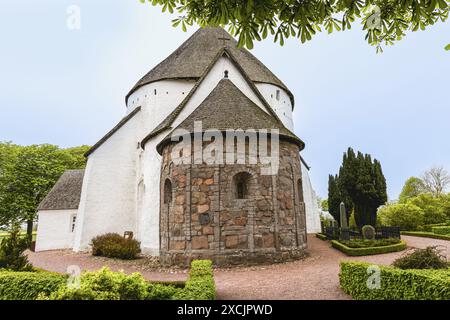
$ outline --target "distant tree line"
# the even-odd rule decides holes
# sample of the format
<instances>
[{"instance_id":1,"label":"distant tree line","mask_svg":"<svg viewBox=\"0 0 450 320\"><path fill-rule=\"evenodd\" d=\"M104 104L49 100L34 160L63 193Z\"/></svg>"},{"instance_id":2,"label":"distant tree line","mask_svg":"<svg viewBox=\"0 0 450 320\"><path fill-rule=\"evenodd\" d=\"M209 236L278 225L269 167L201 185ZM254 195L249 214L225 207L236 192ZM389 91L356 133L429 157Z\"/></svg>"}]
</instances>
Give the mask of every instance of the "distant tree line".
<instances>
[{"instance_id":1,"label":"distant tree line","mask_svg":"<svg viewBox=\"0 0 450 320\"><path fill-rule=\"evenodd\" d=\"M403 230L418 230L427 225L450 223L450 194L446 194L450 187L450 174L441 166L431 168L420 177L411 177L406 181L401 193L397 202L389 204L380 208L378 214L383 224L399 226Z\"/></svg>"},{"instance_id":2,"label":"distant tree line","mask_svg":"<svg viewBox=\"0 0 450 320\"><path fill-rule=\"evenodd\" d=\"M17 145L10 142L0 142L0 229L5 230L10 230L16 228L23 223L27 223L27 231L29 239L31 239L33 227L33 223L36 219L37 207L54 185L64 171L71 169L80 169L85 167L86 161L84 154L90 148L87 146L82 146L64 149L57 146L48 144L24 146Z\"/></svg>"}]
</instances>

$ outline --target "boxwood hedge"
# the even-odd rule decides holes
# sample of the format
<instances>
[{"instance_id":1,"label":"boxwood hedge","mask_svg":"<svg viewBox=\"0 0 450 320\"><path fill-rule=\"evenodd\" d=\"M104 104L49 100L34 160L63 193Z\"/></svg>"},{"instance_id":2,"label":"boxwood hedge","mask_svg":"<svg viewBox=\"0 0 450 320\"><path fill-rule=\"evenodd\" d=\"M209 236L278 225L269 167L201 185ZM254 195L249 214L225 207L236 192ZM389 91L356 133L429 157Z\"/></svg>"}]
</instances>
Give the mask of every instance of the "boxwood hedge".
<instances>
[{"instance_id":1,"label":"boxwood hedge","mask_svg":"<svg viewBox=\"0 0 450 320\"><path fill-rule=\"evenodd\" d=\"M67 275L47 272L20 272L0 271L0 300L34 300L38 299L49 300L213 300L216 296L216 291L211 260L193 260L187 282L148 282L138 273L127 275L122 272L114 272L106 268L93 272L86 272L81 275L79 287L72 288L67 286Z\"/></svg>"},{"instance_id":2,"label":"boxwood hedge","mask_svg":"<svg viewBox=\"0 0 450 320\"><path fill-rule=\"evenodd\" d=\"M188 280L186 282L185 288L177 293L174 297L177 300L214 300L216 296L216 289L213 275L212 264L211 260L194 260L191 265L191 269L190 271Z\"/></svg>"},{"instance_id":3,"label":"boxwood hedge","mask_svg":"<svg viewBox=\"0 0 450 320\"><path fill-rule=\"evenodd\" d=\"M324 234L320 233L316 233L316 237L321 240L327 240L327 236Z\"/></svg>"},{"instance_id":4,"label":"boxwood hedge","mask_svg":"<svg viewBox=\"0 0 450 320\"><path fill-rule=\"evenodd\" d=\"M396 244L375 247L357 248L351 248L340 242L336 240L331 240L332 247L333 247L350 256L361 256L370 255L381 254L400 251L406 249L406 242L402 241Z\"/></svg>"},{"instance_id":5,"label":"boxwood hedge","mask_svg":"<svg viewBox=\"0 0 450 320\"><path fill-rule=\"evenodd\" d=\"M446 235L450 237L450 226L440 226L436 227L433 227L432 230L433 233L442 235Z\"/></svg>"},{"instance_id":6,"label":"boxwood hedge","mask_svg":"<svg viewBox=\"0 0 450 320\"><path fill-rule=\"evenodd\" d=\"M407 231L402 231L401 233L402 235L413 236L430 238L450 241L450 236L448 235L437 234L435 233L429 232L425 232Z\"/></svg>"},{"instance_id":7,"label":"boxwood hedge","mask_svg":"<svg viewBox=\"0 0 450 320\"><path fill-rule=\"evenodd\" d=\"M55 273L45 272L22 272L0 271L0 300L35 300L41 294L47 295L57 290L61 285L66 284L67 276Z\"/></svg>"},{"instance_id":8,"label":"boxwood hedge","mask_svg":"<svg viewBox=\"0 0 450 320\"><path fill-rule=\"evenodd\" d=\"M354 299L359 300L450 300L450 269L438 270L403 270L392 267L384 266L378 266L380 271L380 287L369 289L368 285L369 277L376 276L371 269L367 269L372 265L368 263L354 262L341 262L339 275L341 288Z\"/></svg>"}]
</instances>

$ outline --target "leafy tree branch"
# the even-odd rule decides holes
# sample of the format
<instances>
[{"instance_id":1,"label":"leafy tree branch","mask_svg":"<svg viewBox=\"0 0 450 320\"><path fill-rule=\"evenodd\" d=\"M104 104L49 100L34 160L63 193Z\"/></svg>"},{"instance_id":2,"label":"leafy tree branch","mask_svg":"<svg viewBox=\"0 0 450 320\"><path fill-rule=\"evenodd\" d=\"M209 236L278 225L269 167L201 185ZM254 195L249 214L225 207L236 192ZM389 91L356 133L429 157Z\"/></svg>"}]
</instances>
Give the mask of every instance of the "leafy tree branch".
<instances>
[{"instance_id":1,"label":"leafy tree branch","mask_svg":"<svg viewBox=\"0 0 450 320\"><path fill-rule=\"evenodd\" d=\"M174 27L180 26L185 32L187 28L195 23L201 26L228 26L229 32L239 38L239 46L244 46L251 49L255 40L260 41L270 35L282 46L287 38L296 37L303 43L311 39L316 33L324 31L330 33L349 29L356 23L360 23L366 33L365 37L369 44L377 47L377 51L382 51L382 46L391 45L400 40L410 31L424 30L428 27L438 22L444 22L448 17L450 5L450 0L139 0L143 3L148 2L155 6L161 6L163 12L176 13L180 15L172 21Z\"/></svg>"}]
</instances>

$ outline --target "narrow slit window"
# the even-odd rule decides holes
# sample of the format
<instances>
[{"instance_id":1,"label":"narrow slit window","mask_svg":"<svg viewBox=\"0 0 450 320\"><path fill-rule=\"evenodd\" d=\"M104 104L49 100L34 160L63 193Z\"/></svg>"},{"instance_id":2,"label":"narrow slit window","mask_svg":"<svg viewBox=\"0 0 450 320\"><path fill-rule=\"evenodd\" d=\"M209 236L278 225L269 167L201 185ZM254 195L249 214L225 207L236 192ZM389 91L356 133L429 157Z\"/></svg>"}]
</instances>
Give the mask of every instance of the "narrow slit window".
<instances>
[{"instance_id":1,"label":"narrow slit window","mask_svg":"<svg viewBox=\"0 0 450 320\"><path fill-rule=\"evenodd\" d=\"M249 187L251 176L249 173L245 172L241 172L241 173L236 174L233 179L234 187L235 190L234 193L236 199L247 199L249 195Z\"/></svg>"},{"instance_id":2,"label":"narrow slit window","mask_svg":"<svg viewBox=\"0 0 450 320\"><path fill-rule=\"evenodd\" d=\"M72 234L75 230L76 224L76 215L72 216L71 217L71 232Z\"/></svg>"},{"instance_id":3,"label":"narrow slit window","mask_svg":"<svg viewBox=\"0 0 450 320\"><path fill-rule=\"evenodd\" d=\"M170 180L168 179L165 180L164 189L164 204L170 204L172 201L172 184Z\"/></svg>"},{"instance_id":4,"label":"narrow slit window","mask_svg":"<svg viewBox=\"0 0 450 320\"><path fill-rule=\"evenodd\" d=\"M297 188L299 201L302 202L300 203L304 202L303 187L302 183L302 179L299 179L297 183Z\"/></svg>"}]
</instances>

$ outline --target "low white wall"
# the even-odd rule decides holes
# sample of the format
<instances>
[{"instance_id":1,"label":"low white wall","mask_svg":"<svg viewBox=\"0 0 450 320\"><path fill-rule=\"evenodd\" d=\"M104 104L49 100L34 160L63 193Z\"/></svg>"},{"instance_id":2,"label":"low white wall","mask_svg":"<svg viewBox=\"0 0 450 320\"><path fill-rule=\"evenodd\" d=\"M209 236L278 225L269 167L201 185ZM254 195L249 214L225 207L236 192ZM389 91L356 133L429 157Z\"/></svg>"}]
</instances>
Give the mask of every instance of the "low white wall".
<instances>
[{"instance_id":1,"label":"low white wall","mask_svg":"<svg viewBox=\"0 0 450 320\"><path fill-rule=\"evenodd\" d=\"M307 233L316 233L321 231L320 217L321 211L318 205L317 198L316 194L312 186L307 168L302 164L302 172L303 190L305 206L306 216L306 223Z\"/></svg>"},{"instance_id":2,"label":"low white wall","mask_svg":"<svg viewBox=\"0 0 450 320\"><path fill-rule=\"evenodd\" d=\"M40 251L62 249L69 249L73 248L74 232L72 232L72 217L77 214L77 210L54 210L38 211L38 223L36 245L36 251Z\"/></svg>"}]
</instances>

